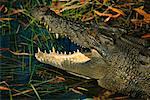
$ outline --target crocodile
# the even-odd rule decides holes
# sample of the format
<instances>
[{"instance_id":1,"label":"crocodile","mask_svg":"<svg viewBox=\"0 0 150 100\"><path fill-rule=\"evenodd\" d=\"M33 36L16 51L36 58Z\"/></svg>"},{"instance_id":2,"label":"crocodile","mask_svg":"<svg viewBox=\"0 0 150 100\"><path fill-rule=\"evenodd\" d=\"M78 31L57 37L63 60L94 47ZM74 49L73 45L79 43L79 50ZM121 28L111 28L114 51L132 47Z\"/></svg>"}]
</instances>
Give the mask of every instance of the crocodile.
<instances>
[{"instance_id":1,"label":"crocodile","mask_svg":"<svg viewBox=\"0 0 150 100\"><path fill-rule=\"evenodd\" d=\"M42 63L49 64L61 69L75 74L76 75L80 75L85 76L85 78L93 79L97 79L98 85L109 90L127 95L135 97L146 98L150 98L150 50L142 45L143 44L137 40L141 40L140 39L122 34L118 34L122 32L121 30L110 32L108 28L104 29L93 25L88 25L81 21L75 21L59 15L50 9L50 7L45 6L43 7L38 7L33 10L31 14L38 21L46 27L50 33L55 33L57 38L59 35L68 37L72 42L76 44L81 46L81 48L85 48L89 49L89 52L82 52L78 50L73 53L68 53L68 54L56 51L54 47L49 53L43 52L38 48L38 52L35 55L36 59Z\"/></svg>"}]
</instances>

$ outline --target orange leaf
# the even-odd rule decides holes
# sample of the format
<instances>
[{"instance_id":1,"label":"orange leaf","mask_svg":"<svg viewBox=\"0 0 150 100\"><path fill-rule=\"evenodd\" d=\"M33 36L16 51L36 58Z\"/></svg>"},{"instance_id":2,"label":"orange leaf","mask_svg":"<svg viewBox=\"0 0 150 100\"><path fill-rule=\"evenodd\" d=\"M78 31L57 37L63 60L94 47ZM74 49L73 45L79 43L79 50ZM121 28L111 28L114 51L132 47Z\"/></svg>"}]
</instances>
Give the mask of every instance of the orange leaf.
<instances>
[{"instance_id":1,"label":"orange leaf","mask_svg":"<svg viewBox=\"0 0 150 100\"><path fill-rule=\"evenodd\" d=\"M118 18L120 16L119 12L118 14L111 16L114 18Z\"/></svg>"},{"instance_id":2,"label":"orange leaf","mask_svg":"<svg viewBox=\"0 0 150 100\"><path fill-rule=\"evenodd\" d=\"M150 38L150 34L146 34L141 37L143 38Z\"/></svg>"},{"instance_id":3,"label":"orange leaf","mask_svg":"<svg viewBox=\"0 0 150 100\"><path fill-rule=\"evenodd\" d=\"M2 86L0 86L0 90L11 90L9 88Z\"/></svg>"},{"instance_id":4,"label":"orange leaf","mask_svg":"<svg viewBox=\"0 0 150 100\"><path fill-rule=\"evenodd\" d=\"M15 18L0 18L0 21L6 21L15 20Z\"/></svg>"},{"instance_id":5,"label":"orange leaf","mask_svg":"<svg viewBox=\"0 0 150 100\"><path fill-rule=\"evenodd\" d=\"M150 23L150 14L145 14L144 16L144 20L146 23Z\"/></svg>"},{"instance_id":6,"label":"orange leaf","mask_svg":"<svg viewBox=\"0 0 150 100\"><path fill-rule=\"evenodd\" d=\"M99 12L95 10L94 9L94 13L95 13L100 16L105 16L112 17L112 14L107 14Z\"/></svg>"},{"instance_id":7,"label":"orange leaf","mask_svg":"<svg viewBox=\"0 0 150 100\"><path fill-rule=\"evenodd\" d=\"M138 8L132 9L134 10L141 15L145 16L143 15L147 14L143 9L142 11L143 7L144 6Z\"/></svg>"},{"instance_id":8,"label":"orange leaf","mask_svg":"<svg viewBox=\"0 0 150 100\"><path fill-rule=\"evenodd\" d=\"M114 8L110 6L107 8L115 12L124 16L125 14L122 10L115 8Z\"/></svg>"},{"instance_id":9,"label":"orange leaf","mask_svg":"<svg viewBox=\"0 0 150 100\"><path fill-rule=\"evenodd\" d=\"M132 9L134 10L141 15L144 16L144 20L146 23L150 23L150 14L146 13L143 9L142 11L143 7L144 6L138 8Z\"/></svg>"}]
</instances>

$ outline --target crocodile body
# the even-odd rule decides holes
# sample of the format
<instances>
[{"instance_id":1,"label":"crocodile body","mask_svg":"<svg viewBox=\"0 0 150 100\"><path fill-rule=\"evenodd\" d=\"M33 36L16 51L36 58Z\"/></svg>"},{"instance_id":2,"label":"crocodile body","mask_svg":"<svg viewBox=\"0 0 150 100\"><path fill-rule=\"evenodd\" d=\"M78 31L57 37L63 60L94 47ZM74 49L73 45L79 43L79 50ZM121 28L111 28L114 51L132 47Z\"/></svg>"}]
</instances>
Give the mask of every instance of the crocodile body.
<instances>
[{"instance_id":1,"label":"crocodile body","mask_svg":"<svg viewBox=\"0 0 150 100\"><path fill-rule=\"evenodd\" d=\"M137 42L137 44L133 46L133 42L128 40L129 36L118 35L118 33L113 33L102 32L101 34L101 29L97 27L89 26L81 22L75 21L70 20L62 17L56 14L47 7L39 7L34 10L32 14L36 19L42 22L51 33L56 33L60 35L64 35L68 37L72 42L76 43L85 48L87 48L91 50L92 51L84 56L81 54L75 54L78 52L75 52L73 56L73 54L62 54L56 53L54 49L51 54L41 52L40 49L35 55L36 59L44 63L54 65L54 66L70 72L72 72L86 76L91 78L98 79L98 84L102 87L112 91L114 91L133 96L139 96L145 98L149 98L150 94L150 53L149 49L145 48ZM83 62L79 62L74 58L78 58L78 59L82 58ZM60 55L62 59L58 59Z\"/></svg>"}]
</instances>

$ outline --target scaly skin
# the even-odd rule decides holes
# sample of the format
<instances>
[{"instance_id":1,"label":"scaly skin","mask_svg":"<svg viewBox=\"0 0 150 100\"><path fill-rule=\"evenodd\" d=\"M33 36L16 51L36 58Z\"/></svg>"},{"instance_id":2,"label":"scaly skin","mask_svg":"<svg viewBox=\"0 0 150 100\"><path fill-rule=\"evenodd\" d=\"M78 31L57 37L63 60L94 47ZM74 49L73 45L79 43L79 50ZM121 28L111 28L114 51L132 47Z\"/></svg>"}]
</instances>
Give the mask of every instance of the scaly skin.
<instances>
[{"instance_id":1,"label":"scaly skin","mask_svg":"<svg viewBox=\"0 0 150 100\"><path fill-rule=\"evenodd\" d=\"M133 43L123 36L110 33L100 33L100 29L96 27L90 27L85 24L81 22L72 21L64 18L56 14L47 7L40 7L33 10L32 16L43 23L51 32L52 33L56 33L60 35L66 35L74 42L82 46L90 49L95 51L97 52L90 52L91 56L86 56L90 58L90 61L82 63L66 63L65 59L60 67L59 64L55 63L54 67L58 67L64 70L65 70L77 73L92 78L98 79L98 82L100 86L105 88L109 90L116 91L125 94L133 96L139 96L143 98L149 98L150 94L150 55L149 57L150 52L149 50L138 44L134 46ZM40 51L39 52L35 54L37 59L38 60L44 63L51 64L43 54L45 54ZM142 50L146 50L144 51L147 55L143 55Z\"/></svg>"}]
</instances>

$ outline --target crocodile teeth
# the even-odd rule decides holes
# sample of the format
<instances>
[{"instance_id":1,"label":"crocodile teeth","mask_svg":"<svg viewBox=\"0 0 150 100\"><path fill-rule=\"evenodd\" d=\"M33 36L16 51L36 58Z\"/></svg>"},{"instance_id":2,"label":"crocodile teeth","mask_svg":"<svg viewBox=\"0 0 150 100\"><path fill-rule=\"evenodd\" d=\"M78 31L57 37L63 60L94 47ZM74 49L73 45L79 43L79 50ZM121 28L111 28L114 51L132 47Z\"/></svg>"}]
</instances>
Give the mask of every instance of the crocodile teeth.
<instances>
[{"instance_id":1,"label":"crocodile teeth","mask_svg":"<svg viewBox=\"0 0 150 100\"><path fill-rule=\"evenodd\" d=\"M55 49L56 48L52 47L52 52L55 53Z\"/></svg>"},{"instance_id":2,"label":"crocodile teeth","mask_svg":"<svg viewBox=\"0 0 150 100\"><path fill-rule=\"evenodd\" d=\"M48 28L48 31L51 32L53 30L50 28Z\"/></svg>"},{"instance_id":3,"label":"crocodile teeth","mask_svg":"<svg viewBox=\"0 0 150 100\"><path fill-rule=\"evenodd\" d=\"M69 52L69 55L71 55L71 52Z\"/></svg>"},{"instance_id":4,"label":"crocodile teeth","mask_svg":"<svg viewBox=\"0 0 150 100\"><path fill-rule=\"evenodd\" d=\"M56 39L60 38L59 37L59 34L58 33L54 34L56 35Z\"/></svg>"},{"instance_id":5,"label":"crocodile teeth","mask_svg":"<svg viewBox=\"0 0 150 100\"><path fill-rule=\"evenodd\" d=\"M58 54L59 54L58 50L57 53Z\"/></svg>"},{"instance_id":6,"label":"crocodile teeth","mask_svg":"<svg viewBox=\"0 0 150 100\"><path fill-rule=\"evenodd\" d=\"M44 25L45 26L48 24L45 22Z\"/></svg>"},{"instance_id":7,"label":"crocodile teeth","mask_svg":"<svg viewBox=\"0 0 150 100\"><path fill-rule=\"evenodd\" d=\"M49 28L49 26L47 24L46 27L47 31Z\"/></svg>"},{"instance_id":8,"label":"crocodile teeth","mask_svg":"<svg viewBox=\"0 0 150 100\"><path fill-rule=\"evenodd\" d=\"M83 54L78 50L72 54L71 53L70 51L69 54L65 54L67 53L65 51L63 55L62 51L60 55L59 52L54 50L56 49L53 47L52 48L52 53L51 50L49 54L44 51L44 54L38 47L38 53L35 54L36 59L39 60L39 61L44 63L53 65L57 67L60 66L62 67L62 64L66 62L66 60L68 64L79 63L84 63L90 60L90 58L89 58Z\"/></svg>"},{"instance_id":9,"label":"crocodile teeth","mask_svg":"<svg viewBox=\"0 0 150 100\"><path fill-rule=\"evenodd\" d=\"M41 52L39 46L38 48L38 52Z\"/></svg>"}]
</instances>

